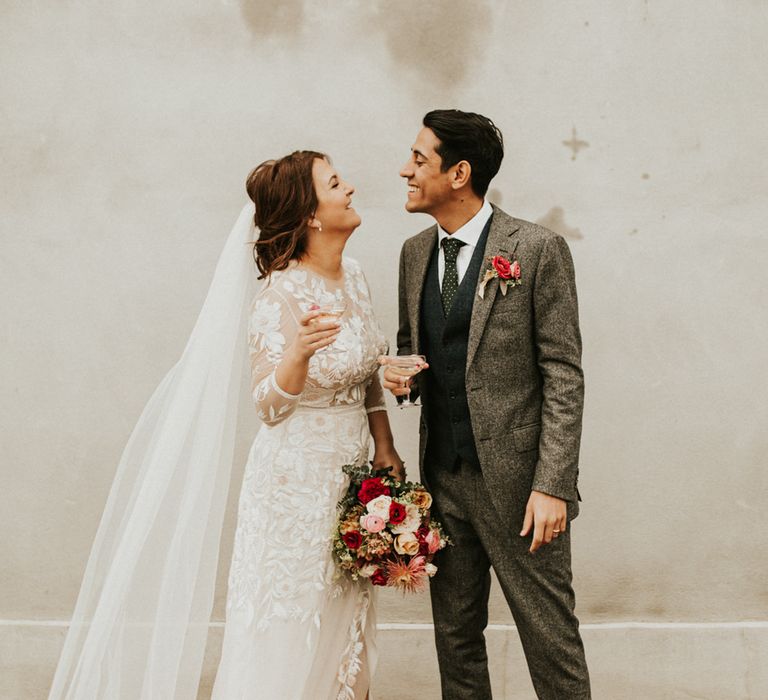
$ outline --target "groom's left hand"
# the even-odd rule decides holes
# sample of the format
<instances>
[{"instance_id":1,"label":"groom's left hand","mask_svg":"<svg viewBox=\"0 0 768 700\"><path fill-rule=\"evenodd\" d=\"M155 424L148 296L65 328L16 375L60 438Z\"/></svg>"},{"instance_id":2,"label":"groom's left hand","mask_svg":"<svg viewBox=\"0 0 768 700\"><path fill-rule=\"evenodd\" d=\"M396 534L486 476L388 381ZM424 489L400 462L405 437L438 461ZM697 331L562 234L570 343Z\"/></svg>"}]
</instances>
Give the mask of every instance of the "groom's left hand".
<instances>
[{"instance_id":1,"label":"groom's left hand","mask_svg":"<svg viewBox=\"0 0 768 700\"><path fill-rule=\"evenodd\" d=\"M544 544L548 544L561 533L565 531L567 524L567 513L566 502L559 498L534 490L531 494L527 505L522 530L519 536L527 536L533 526L533 537L529 552L533 553Z\"/></svg>"}]
</instances>

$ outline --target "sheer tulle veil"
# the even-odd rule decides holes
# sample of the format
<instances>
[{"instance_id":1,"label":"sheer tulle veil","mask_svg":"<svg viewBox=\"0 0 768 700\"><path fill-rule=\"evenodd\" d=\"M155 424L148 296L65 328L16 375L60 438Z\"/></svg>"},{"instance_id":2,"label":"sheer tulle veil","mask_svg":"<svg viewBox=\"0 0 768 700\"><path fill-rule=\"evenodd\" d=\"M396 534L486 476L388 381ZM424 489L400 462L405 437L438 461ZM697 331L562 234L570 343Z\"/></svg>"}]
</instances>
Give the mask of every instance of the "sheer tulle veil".
<instances>
[{"instance_id":1,"label":"sheer tulle veil","mask_svg":"<svg viewBox=\"0 0 768 700\"><path fill-rule=\"evenodd\" d=\"M220 538L233 458L238 400L246 359L246 329L249 303L256 290L256 271L249 244L256 237L253 203L245 206L226 242L200 314L179 362L170 370L147 403L123 453L94 542L71 623L49 695L49 700L138 700L194 700L197 692L213 599Z\"/></svg>"}]
</instances>

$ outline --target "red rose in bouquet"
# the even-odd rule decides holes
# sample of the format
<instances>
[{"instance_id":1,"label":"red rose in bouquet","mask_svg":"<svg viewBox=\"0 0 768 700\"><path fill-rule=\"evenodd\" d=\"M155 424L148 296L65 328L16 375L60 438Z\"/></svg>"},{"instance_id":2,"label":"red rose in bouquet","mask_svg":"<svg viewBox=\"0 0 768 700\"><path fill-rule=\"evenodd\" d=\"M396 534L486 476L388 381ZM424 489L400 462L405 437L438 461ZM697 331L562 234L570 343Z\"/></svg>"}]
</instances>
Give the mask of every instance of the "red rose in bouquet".
<instances>
[{"instance_id":1,"label":"red rose in bouquet","mask_svg":"<svg viewBox=\"0 0 768 700\"><path fill-rule=\"evenodd\" d=\"M389 522L394 525L400 524L405 520L407 512L406 507L402 504L396 501L392 501L390 505Z\"/></svg>"},{"instance_id":2,"label":"red rose in bouquet","mask_svg":"<svg viewBox=\"0 0 768 700\"><path fill-rule=\"evenodd\" d=\"M360 486L358 496L358 500L364 505L375 498L381 495L390 495L390 488L384 484L381 477L365 479Z\"/></svg>"},{"instance_id":3,"label":"red rose in bouquet","mask_svg":"<svg viewBox=\"0 0 768 700\"><path fill-rule=\"evenodd\" d=\"M382 586L386 586L388 582L386 574L379 567L370 577L371 583L374 585Z\"/></svg>"},{"instance_id":4,"label":"red rose in bouquet","mask_svg":"<svg viewBox=\"0 0 768 700\"><path fill-rule=\"evenodd\" d=\"M362 542L362 536L360 532L356 531L349 531L351 532L346 532L341 535L344 542L349 548L354 550L359 548Z\"/></svg>"}]
</instances>

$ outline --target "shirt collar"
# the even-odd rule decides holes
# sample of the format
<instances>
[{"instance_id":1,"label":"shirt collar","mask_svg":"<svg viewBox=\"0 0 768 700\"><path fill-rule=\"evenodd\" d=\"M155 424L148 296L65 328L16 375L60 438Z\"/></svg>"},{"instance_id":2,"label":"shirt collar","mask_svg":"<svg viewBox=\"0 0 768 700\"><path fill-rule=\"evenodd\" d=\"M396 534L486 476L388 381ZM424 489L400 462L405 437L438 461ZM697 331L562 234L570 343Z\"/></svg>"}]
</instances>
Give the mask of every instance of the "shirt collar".
<instances>
[{"instance_id":1,"label":"shirt collar","mask_svg":"<svg viewBox=\"0 0 768 700\"><path fill-rule=\"evenodd\" d=\"M478 241L487 221L493 213L493 208L487 200L484 200L483 204L479 211L467 222L452 234L448 234L438 224L438 244L441 245L443 240L450 235L453 238L460 240L466 245L472 248L476 247Z\"/></svg>"}]
</instances>

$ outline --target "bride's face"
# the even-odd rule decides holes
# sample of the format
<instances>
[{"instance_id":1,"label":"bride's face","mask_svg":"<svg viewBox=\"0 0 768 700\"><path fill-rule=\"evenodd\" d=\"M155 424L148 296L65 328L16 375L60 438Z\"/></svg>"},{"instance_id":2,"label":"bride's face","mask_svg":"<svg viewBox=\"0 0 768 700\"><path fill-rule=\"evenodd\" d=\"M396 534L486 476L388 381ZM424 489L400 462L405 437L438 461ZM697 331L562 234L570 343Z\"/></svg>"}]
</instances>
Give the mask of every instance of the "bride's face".
<instances>
[{"instance_id":1,"label":"bride's face","mask_svg":"<svg viewBox=\"0 0 768 700\"><path fill-rule=\"evenodd\" d=\"M335 168L325 160L316 159L313 164L313 178L318 204L314 218L317 223L322 224L322 231L334 231L350 233L361 224L361 219L351 204L351 199L355 189L352 185L342 180Z\"/></svg>"}]
</instances>

